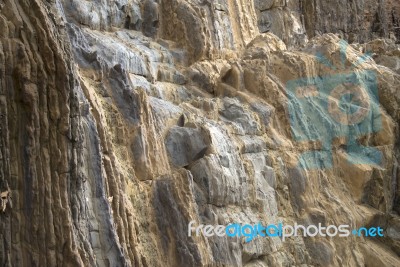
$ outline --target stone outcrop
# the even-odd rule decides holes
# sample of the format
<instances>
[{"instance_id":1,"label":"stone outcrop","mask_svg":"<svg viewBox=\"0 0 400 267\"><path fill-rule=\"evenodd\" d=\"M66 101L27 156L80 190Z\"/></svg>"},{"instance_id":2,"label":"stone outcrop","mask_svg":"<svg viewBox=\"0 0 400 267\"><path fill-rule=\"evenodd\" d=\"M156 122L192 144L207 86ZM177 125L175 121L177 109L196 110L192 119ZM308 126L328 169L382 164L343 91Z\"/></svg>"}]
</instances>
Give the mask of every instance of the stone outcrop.
<instances>
[{"instance_id":1,"label":"stone outcrop","mask_svg":"<svg viewBox=\"0 0 400 267\"><path fill-rule=\"evenodd\" d=\"M378 266L400 266L400 176L399 159L400 86L399 5L397 1L369 1L203 0L146 0L84 1L76 0L20 1L0 0L0 264L6 266ZM385 231L385 238L352 237L329 237L257 238L247 243L243 238L188 236L188 223L193 220L200 224L258 223L347 224L354 228L365 226L381 226ZM357 105L368 111L342 116L335 97L315 90L315 86L326 80L346 85L353 83L370 90L356 95ZM338 87L336 94L346 92L347 88Z\"/></svg>"}]
</instances>

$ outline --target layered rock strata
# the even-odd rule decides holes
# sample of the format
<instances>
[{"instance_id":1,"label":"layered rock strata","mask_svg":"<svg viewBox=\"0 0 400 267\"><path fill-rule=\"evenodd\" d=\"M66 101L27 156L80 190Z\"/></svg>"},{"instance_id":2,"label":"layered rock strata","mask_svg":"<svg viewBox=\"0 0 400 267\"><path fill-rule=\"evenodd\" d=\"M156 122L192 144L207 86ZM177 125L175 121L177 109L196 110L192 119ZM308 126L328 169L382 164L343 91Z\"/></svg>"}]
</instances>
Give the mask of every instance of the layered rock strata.
<instances>
[{"instance_id":1,"label":"layered rock strata","mask_svg":"<svg viewBox=\"0 0 400 267\"><path fill-rule=\"evenodd\" d=\"M5 266L373 266L400 266L400 182L399 155L400 87L399 64L399 6L396 1L267 1L224 0L212 1L152 0L80 1L76 0L16 1L0 1L0 189L2 198L0 216L0 263ZM247 243L243 238L188 236L188 223L193 220L200 224L258 223L347 224L354 228L365 226L379 226L385 229L385 238L340 237L290 238L284 241L279 238L259 238ZM372 92L359 95L360 106L370 109L355 126L322 105L314 92L290 91L293 81L305 81L311 84L332 76L356 80ZM317 168L309 168L302 158L308 151L326 152L331 156ZM293 98L293 92L303 94L304 98Z\"/></svg>"}]
</instances>

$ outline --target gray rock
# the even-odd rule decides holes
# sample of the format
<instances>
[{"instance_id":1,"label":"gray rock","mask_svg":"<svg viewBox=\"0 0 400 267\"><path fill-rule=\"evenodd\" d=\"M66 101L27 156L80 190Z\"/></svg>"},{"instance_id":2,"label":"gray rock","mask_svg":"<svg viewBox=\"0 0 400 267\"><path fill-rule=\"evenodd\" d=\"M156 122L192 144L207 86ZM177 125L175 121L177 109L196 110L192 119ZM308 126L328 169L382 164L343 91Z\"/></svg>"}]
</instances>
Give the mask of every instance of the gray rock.
<instances>
[{"instance_id":1,"label":"gray rock","mask_svg":"<svg viewBox=\"0 0 400 267\"><path fill-rule=\"evenodd\" d=\"M159 14L159 5L156 0L146 0L144 1L143 12L143 23L142 25L143 29L143 33L147 36L152 37L156 37L159 26L160 15Z\"/></svg>"},{"instance_id":2,"label":"gray rock","mask_svg":"<svg viewBox=\"0 0 400 267\"><path fill-rule=\"evenodd\" d=\"M254 5L257 10L262 11L267 10L273 7L275 0L254 0Z\"/></svg>"},{"instance_id":3,"label":"gray rock","mask_svg":"<svg viewBox=\"0 0 400 267\"><path fill-rule=\"evenodd\" d=\"M188 237L188 227L189 219L186 215L185 208L179 204L175 198L175 187L171 180L166 177L156 182L154 188L153 204L155 213L155 217L163 250L165 256L173 254L174 258L170 259L170 263L175 261L178 266L195 266L202 262L200 253L192 237Z\"/></svg>"},{"instance_id":4,"label":"gray rock","mask_svg":"<svg viewBox=\"0 0 400 267\"><path fill-rule=\"evenodd\" d=\"M268 127L271 119L272 113L273 113L272 108L268 107L266 104L258 102L254 102L250 105L252 110L257 113L265 127Z\"/></svg>"},{"instance_id":5,"label":"gray rock","mask_svg":"<svg viewBox=\"0 0 400 267\"><path fill-rule=\"evenodd\" d=\"M224 98L223 105L222 109L221 109L220 113L223 117L232 122L235 130L237 134L243 135L247 134L252 135L257 135L261 134L261 128L251 113L245 110L242 106L237 99L228 98Z\"/></svg>"},{"instance_id":6,"label":"gray rock","mask_svg":"<svg viewBox=\"0 0 400 267\"><path fill-rule=\"evenodd\" d=\"M303 198L306 191L307 185L307 180L305 175L304 174L302 169L298 167L294 167L296 168L288 168L289 189L293 207L295 207L298 211L304 208L305 203Z\"/></svg>"},{"instance_id":7,"label":"gray rock","mask_svg":"<svg viewBox=\"0 0 400 267\"><path fill-rule=\"evenodd\" d=\"M254 172L254 184L256 200L258 201L262 208L262 212L268 216L268 217L273 218L278 214L278 205L276 200L275 193L276 182L274 170L266 165L266 161L264 153L255 153L253 154L246 154L246 159L250 161L252 165Z\"/></svg>"},{"instance_id":8,"label":"gray rock","mask_svg":"<svg viewBox=\"0 0 400 267\"><path fill-rule=\"evenodd\" d=\"M311 239L307 239L305 243L307 248L307 250L311 258L315 265L316 264L322 266L328 266L334 263L334 253L332 248L324 241L315 241Z\"/></svg>"},{"instance_id":9,"label":"gray rock","mask_svg":"<svg viewBox=\"0 0 400 267\"><path fill-rule=\"evenodd\" d=\"M270 31L271 30L271 26L273 22L269 12L261 12L258 19L258 26L260 33L265 33Z\"/></svg>"},{"instance_id":10,"label":"gray rock","mask_svg":"<svg viewBox=\"0 0 400 267\"><path fill-rule=\"evenodd\" d=\"M170 67L171 66L163 65L165 66L161 66L158 70L157 80L163 82L168 82L181 85L186 83L186 80L183 74L182 74L174 68Z\"/></svg>"},{"instance_id":11,"label":"gray rock","mask_svg":"<svg viewBox=\"0 0 400 267\"><path fill-rule=\"evenodd\" d=\"M207 142L202 133L201 129L190 128L180 127L176 126L171 128L168 133L165 140L165 144L167 151L172 163L173 164L178 167L182 167L187 166L191 163L204 157L206 153L208 147Z\"/></svg>"},{"instance_id":12,"label":"gray rock","mask_svg":"<svg viewBox=\"0 0 400 267\"><path fill-rule=\"evenodd\" d=\"M242 148L241 153L245 154L246 153L255 153L262 152L264 149L265 151L266 146L265 142L261 139L256 137L257 138L255 138L251 136L241 136L240 139L242 140L243 144Z\"/></svg>"}]
</instances>

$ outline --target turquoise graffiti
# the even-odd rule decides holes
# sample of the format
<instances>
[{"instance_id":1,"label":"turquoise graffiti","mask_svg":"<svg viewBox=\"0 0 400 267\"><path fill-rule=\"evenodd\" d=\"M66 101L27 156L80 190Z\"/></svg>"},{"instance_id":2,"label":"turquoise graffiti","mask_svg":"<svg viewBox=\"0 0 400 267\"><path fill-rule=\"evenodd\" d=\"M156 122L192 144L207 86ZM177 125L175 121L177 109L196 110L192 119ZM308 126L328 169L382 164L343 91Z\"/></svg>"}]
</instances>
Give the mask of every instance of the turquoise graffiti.
<instances>
[{"instance_id":1,"label":"turquoise graffiti","mask_svg":"<svg viewBox=\"0 0 400 267\"><path fill-rule=\"evenodd\" d=\"M293 139L298 142L313 141L321 143L318 149L307 151L300 155L299 163L301 167L308 169L325 169L333 167L332 143L335 138L345 138L346 144L340 147L345 151L348 162L352 164L380 165L382 161L382 154L377 148L361 145L359 141L360 137L380 131L382 127L380 110L379 106L377 76L375 70L367 70L357 69L358 65L370 58L368 54L361 56L357 61L346 67L348 43L340 40L340 57L341 66L336 66L321 54L316 54L316 60L334 70L334 74L323 76L301 78L287 82L286 87L288 98L288 109Z\"/></svg>"}]
</instances>

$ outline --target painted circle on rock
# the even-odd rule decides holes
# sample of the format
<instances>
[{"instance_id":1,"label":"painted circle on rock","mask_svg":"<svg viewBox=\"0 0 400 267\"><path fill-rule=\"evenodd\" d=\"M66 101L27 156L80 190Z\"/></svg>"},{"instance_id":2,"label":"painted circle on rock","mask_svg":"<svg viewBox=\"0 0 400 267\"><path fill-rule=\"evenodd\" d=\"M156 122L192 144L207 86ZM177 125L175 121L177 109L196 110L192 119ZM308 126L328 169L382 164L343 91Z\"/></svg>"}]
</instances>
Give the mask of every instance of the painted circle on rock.
<instances>
[{"instance_id":1,"label":"painted circle on rock","mask_svg":"<svg viewBox=\"0 0 400 267\"><path fill-rule=\"evenodd\" d=\"M357 124L363 121L366 117L370 109L370 99L368 94L365 89L361 86L348 83L343 83L334 88L331 92L328 98L328 111L332 118L337 122L343 125L352 125Z\"/></svg>"}]
</instances>

